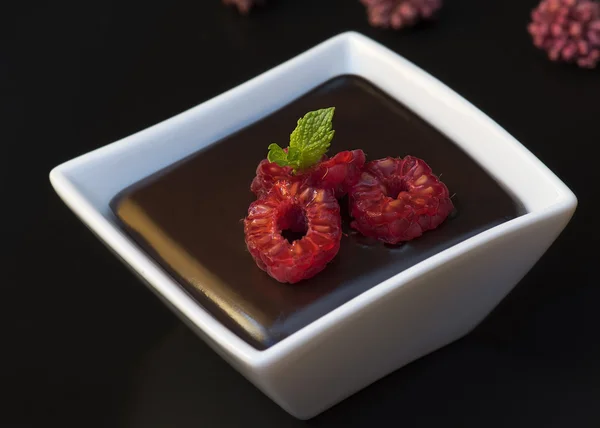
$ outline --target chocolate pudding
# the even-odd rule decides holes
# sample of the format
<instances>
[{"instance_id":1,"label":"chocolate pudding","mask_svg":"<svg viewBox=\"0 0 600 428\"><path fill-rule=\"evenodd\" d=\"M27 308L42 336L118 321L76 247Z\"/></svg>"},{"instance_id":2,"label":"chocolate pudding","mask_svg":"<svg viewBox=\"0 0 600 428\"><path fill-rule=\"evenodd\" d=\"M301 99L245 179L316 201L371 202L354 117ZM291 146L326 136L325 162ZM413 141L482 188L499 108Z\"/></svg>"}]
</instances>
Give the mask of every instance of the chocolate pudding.
<instances>
[{"instance_id":1,"label":"chocolate pudding","mask_svg":"<svg viewBox=\"0 0 600 428\"><path fill-rule=\"evenodd\" d=\"M461 149L445 136L404 106L363 78L347 75L329 80L270 115L124 190L112 200L111 207L126 232L152 257L204 308L228 328L257 349L264 350L383 281L431 256L479 233L523 214L524 208ZM368 161L389 156L411 155L424 159L450 190L456 210L440 227L411 242L393 248L367 239L349 228L347 200L341 201L345 234L337 257L317 276L293 285L279 283L257 267L245 246L242 220L255 197L249 190L257 165L266 156L269 143L276 142L285 148L298 119L309 111L332 106L336 108L333 124L336 133L329 151L330 156L341 150L364 149Z\"/></svg>"}]
</instances>

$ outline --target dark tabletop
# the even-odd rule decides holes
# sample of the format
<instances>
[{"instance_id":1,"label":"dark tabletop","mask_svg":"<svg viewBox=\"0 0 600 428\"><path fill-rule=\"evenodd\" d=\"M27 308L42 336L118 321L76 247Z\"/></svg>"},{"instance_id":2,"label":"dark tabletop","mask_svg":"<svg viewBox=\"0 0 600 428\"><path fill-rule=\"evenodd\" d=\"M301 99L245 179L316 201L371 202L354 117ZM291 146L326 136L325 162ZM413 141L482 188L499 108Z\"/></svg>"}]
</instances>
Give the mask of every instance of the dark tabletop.
<instances>
[{"instance_id":1,"label":"dark tabletop","mask_svg":"<svg viewBox=\"0 0 600 428\"><path fill-rule=\"evenodd\" d=\"M599 427L600 384L600 322L597 253L600 232L594 223L600 210L596 158L591 153L600 140L599 114L600 73L551 63L533 47L525 29L534 0L448 0L438 23L403 33L369 28L362 6L355 0L272 0L272 5L244 17L214 0L131 1L93 0L73 2L18 3L17 9L3 11L0 32L0 108L3 233L2 290L0 301L0 427L126 427L299 426L516 427ZM388 376L307 423L293 419L234 371L178 320L161 302L76 219L52 190L47 176L52 166L136 132L206 100L345 30L356 30L379 41L424 68L490 115L548 165L578 196L580 204L574 219L550 250L492 315L474 333Z\"/></svg>"}]
</instances>

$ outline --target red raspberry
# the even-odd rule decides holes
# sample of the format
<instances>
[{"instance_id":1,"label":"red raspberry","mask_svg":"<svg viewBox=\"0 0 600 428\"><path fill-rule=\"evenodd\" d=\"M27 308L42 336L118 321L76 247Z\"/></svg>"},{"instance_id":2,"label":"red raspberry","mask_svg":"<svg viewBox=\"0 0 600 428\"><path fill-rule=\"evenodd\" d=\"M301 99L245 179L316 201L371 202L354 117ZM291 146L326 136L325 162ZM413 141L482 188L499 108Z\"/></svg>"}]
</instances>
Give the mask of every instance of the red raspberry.
<instances>
[{"instance_id":1,"label":"red raspberry","mask_svg":"<svg viewBox=\"0 0 600 428\"><path fill-rule=\"evenodd\" d=\"M359 179L366 160L366 156L362 150L354 150L352 151L344 151L336 154L333 158L324 160L316 165L311 175L311 184L317 186L324 188L333 188L337 199L341 198L347 194L350 189Z\"/></svg>"},{"instance_id":2,"label":"red raspberry","mask_svg":"<svg viewBox=\"0 0 600 428\"><path fill-rule=\"evenodd\" d=\"M301 182L305 177L302 175L293 175L293 167L286 166L282 167L275 163L271 163L267 159L263 159L259 164L256 170L256 175L251 184L251 191L259 198L265 196L276 182L281 181L288 181L290 182L297 181Z\"/></svg>"},{"instance_id":3,"label":"red raspberry","mask_svg":"<svg viewBox=\"0 0 600 428\"><path fill-rule=\"evenodd\" d=\"M279 282L295 283L313 276L323 270L326 266L338 253L342 234L340 208L332 190L305 186L301 186L299 182L278 181L272 185L271 190L265 195L251 204L244 222L245 239L248 249L259 267ZM281 234L286 230L298 233L306 232L302 238L291 242Z\"/></svg>"},{"instance_id":4,"label":"red raspberry","mask_svg":"<svg viewBox=\"0 0 600 428\"><path fill-rule=\"evenodd\" d=\"M282 167L265 159L258 164L256 175L251 185L251 190L259 197L264 196L271 188L275 182L283 180L291 182L301 182L313 187L328 189L334 189L336 198L340 198L346 195L351 186L358 180L366 159L364 152L360 150L342 151L329 159L325 156L318 164L305 171L293 175L291 167Z\"/></svg>"},{"instance_id":5,"label":"red raspberry","mask_svg":"<svg viewBox=\"0 0 600 428\"><path fill-rule=\"evenodd\" d=\"M350 226L366 236L373 237L390 244L396 244L402 241L409 241L422 235L425 231L437 228L454 209L447 187L432 172L430 167L422 160L408 155L404 159L388 157L368 163L358 182L353 186L349 193L351 214L354 220Z\"/></svg>"},{"instance_id":6,"label":"red raspberry","mask_svg":"<svg viewBox=\"0 0 600 428\"><path fill-rule=\"evenodd\" d=\"M367 13L369 22L373 27L391 28L398 30L404 28L413 26L422 20L428 20L432 19L442 6L442 0L360 0L363 5L367 8Z\"/></svg>"},{"instance_id":7,"label":"red raspberry","mask_svg":"<svg viewBox=\"0 0 600 428\"><path fill-rule=\"evenodd\" d=\"M533 39L533 43L537 48L545 50L551 61L562 61L568 63L574 63L583 68L595 68L600 60L600 5L597 1L585 0L542 0L532 12L528 30Z\"/></svg>"}]
</instances>

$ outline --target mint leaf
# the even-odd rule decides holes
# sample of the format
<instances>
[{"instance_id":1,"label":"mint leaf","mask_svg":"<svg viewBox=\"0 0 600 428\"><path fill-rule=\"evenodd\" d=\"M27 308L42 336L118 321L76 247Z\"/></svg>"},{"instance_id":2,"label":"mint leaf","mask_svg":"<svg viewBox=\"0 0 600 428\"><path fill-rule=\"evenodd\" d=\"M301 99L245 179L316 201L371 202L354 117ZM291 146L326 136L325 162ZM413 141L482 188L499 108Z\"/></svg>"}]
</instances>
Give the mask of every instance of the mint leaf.
<instances>
[{"instance_id":1,"label":"mint leaf","mask_svg":"<svg viewBox=\"0 0 600 428\"><path fill-rule=\"evenodd\" d=\"M317 163L328 150L335 132L332 128L332 123L335 107L332 107L309 112L297 122L297 126L290 136L290 143L289 150L297 150L298 154L297 163L299 169L305 169Z\"/></svg>"},{"instance_id":2,"label":"mint leaf","mask_svg":"<svg viewBox=\"0 0 600 428\"><path fill-rule=\"evenodd\" d=\"M332 128L332 119L336 108L332 107L309 112L302 118L298 120L297 126L290 136L290 142L287 152L274 142L268 147L269 151L267 157L268 161L276 164L280 166L292 166L295 173L299 170L308 168L320 161L324 154L328 151L335 132Z\"/></svg>"},{"instance_id":3,"label":"mint leaf","mask_svg":"<svg viewBox=\"0 0 600 428\"><path fill-rule=\"evenodd\" d=\"M289 166L288 159L288 154L278 145L273 143L268 146L269 151L267 155L268 162L275 163L280 166Z\"/></svg>"},{"instance_id":4,"label":"mint leaf","mask_svg":"<svg viewBox=\"0 0 600 428\"><path fill-rule=\"evenodd\" d=\"M289 164L295 166L296 168L299 167L299 161L301 153L300 152L297 148L293 147L288 147L288 152L287 152Z\"/></svg>"}]
</instances>

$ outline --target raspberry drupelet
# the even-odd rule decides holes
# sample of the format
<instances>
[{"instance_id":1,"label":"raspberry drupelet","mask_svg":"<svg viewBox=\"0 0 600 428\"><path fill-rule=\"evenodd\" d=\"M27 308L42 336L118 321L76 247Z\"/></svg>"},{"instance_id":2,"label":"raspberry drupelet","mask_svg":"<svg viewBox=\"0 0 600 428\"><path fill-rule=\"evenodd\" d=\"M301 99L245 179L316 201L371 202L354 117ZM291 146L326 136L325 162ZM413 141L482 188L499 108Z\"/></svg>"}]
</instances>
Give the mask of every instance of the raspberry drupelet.
<instances>
[{"instance_id":1,"label":"raspberry drupelet","mask_svg":"<svg viewBox=\"0 0 600 428\"><path fill-rule=\"evenodd\" d=\"M426 231L437 228L454 209L447 187L433 174L431 169L423 160L410 156L403 158L386 158L373 161L367 164L358 182L350 189L349 196L350 212L354 220L350 226L363 234L389 244L396 244L419 237Z\"/></svg>"},{"instance_id":2,"label":"raspberry drupelet","mask_svg":"<svg viewBox=\"0 0 600 428\"><path fill-rule=\"evenodd\" d=\"M244 221L245 240L248 249L258 266L279 282L292 284L311 277L322 271L326 266L338 253L342 234L340 208L332 189L325 189L308 186L300 182L278 181L272 185L270 191L250 205L247 216ZM291 242L282 235L284 231L306 234L302 237Z\"/></svg>"},{"instance_id":3,"label":"raspberry drupelet","mask_svg":"<svg viewBox=\"0 0 600 428\"><path fill-rule=\"evenodd\" d=\"M324 157L319 163L307 170L294 174L292 168L288 166L280 166L265 159L259 163L256 172L256 176L252 182L251 189L258 197L265 195L277 181L282 180L293 182L304 182L311 186L327 189L333 189L336 197L341 198L347 194L349 189L357 182L366 160L363 150L341 151L331 158Z\"/></svg>"}]
</instances>

